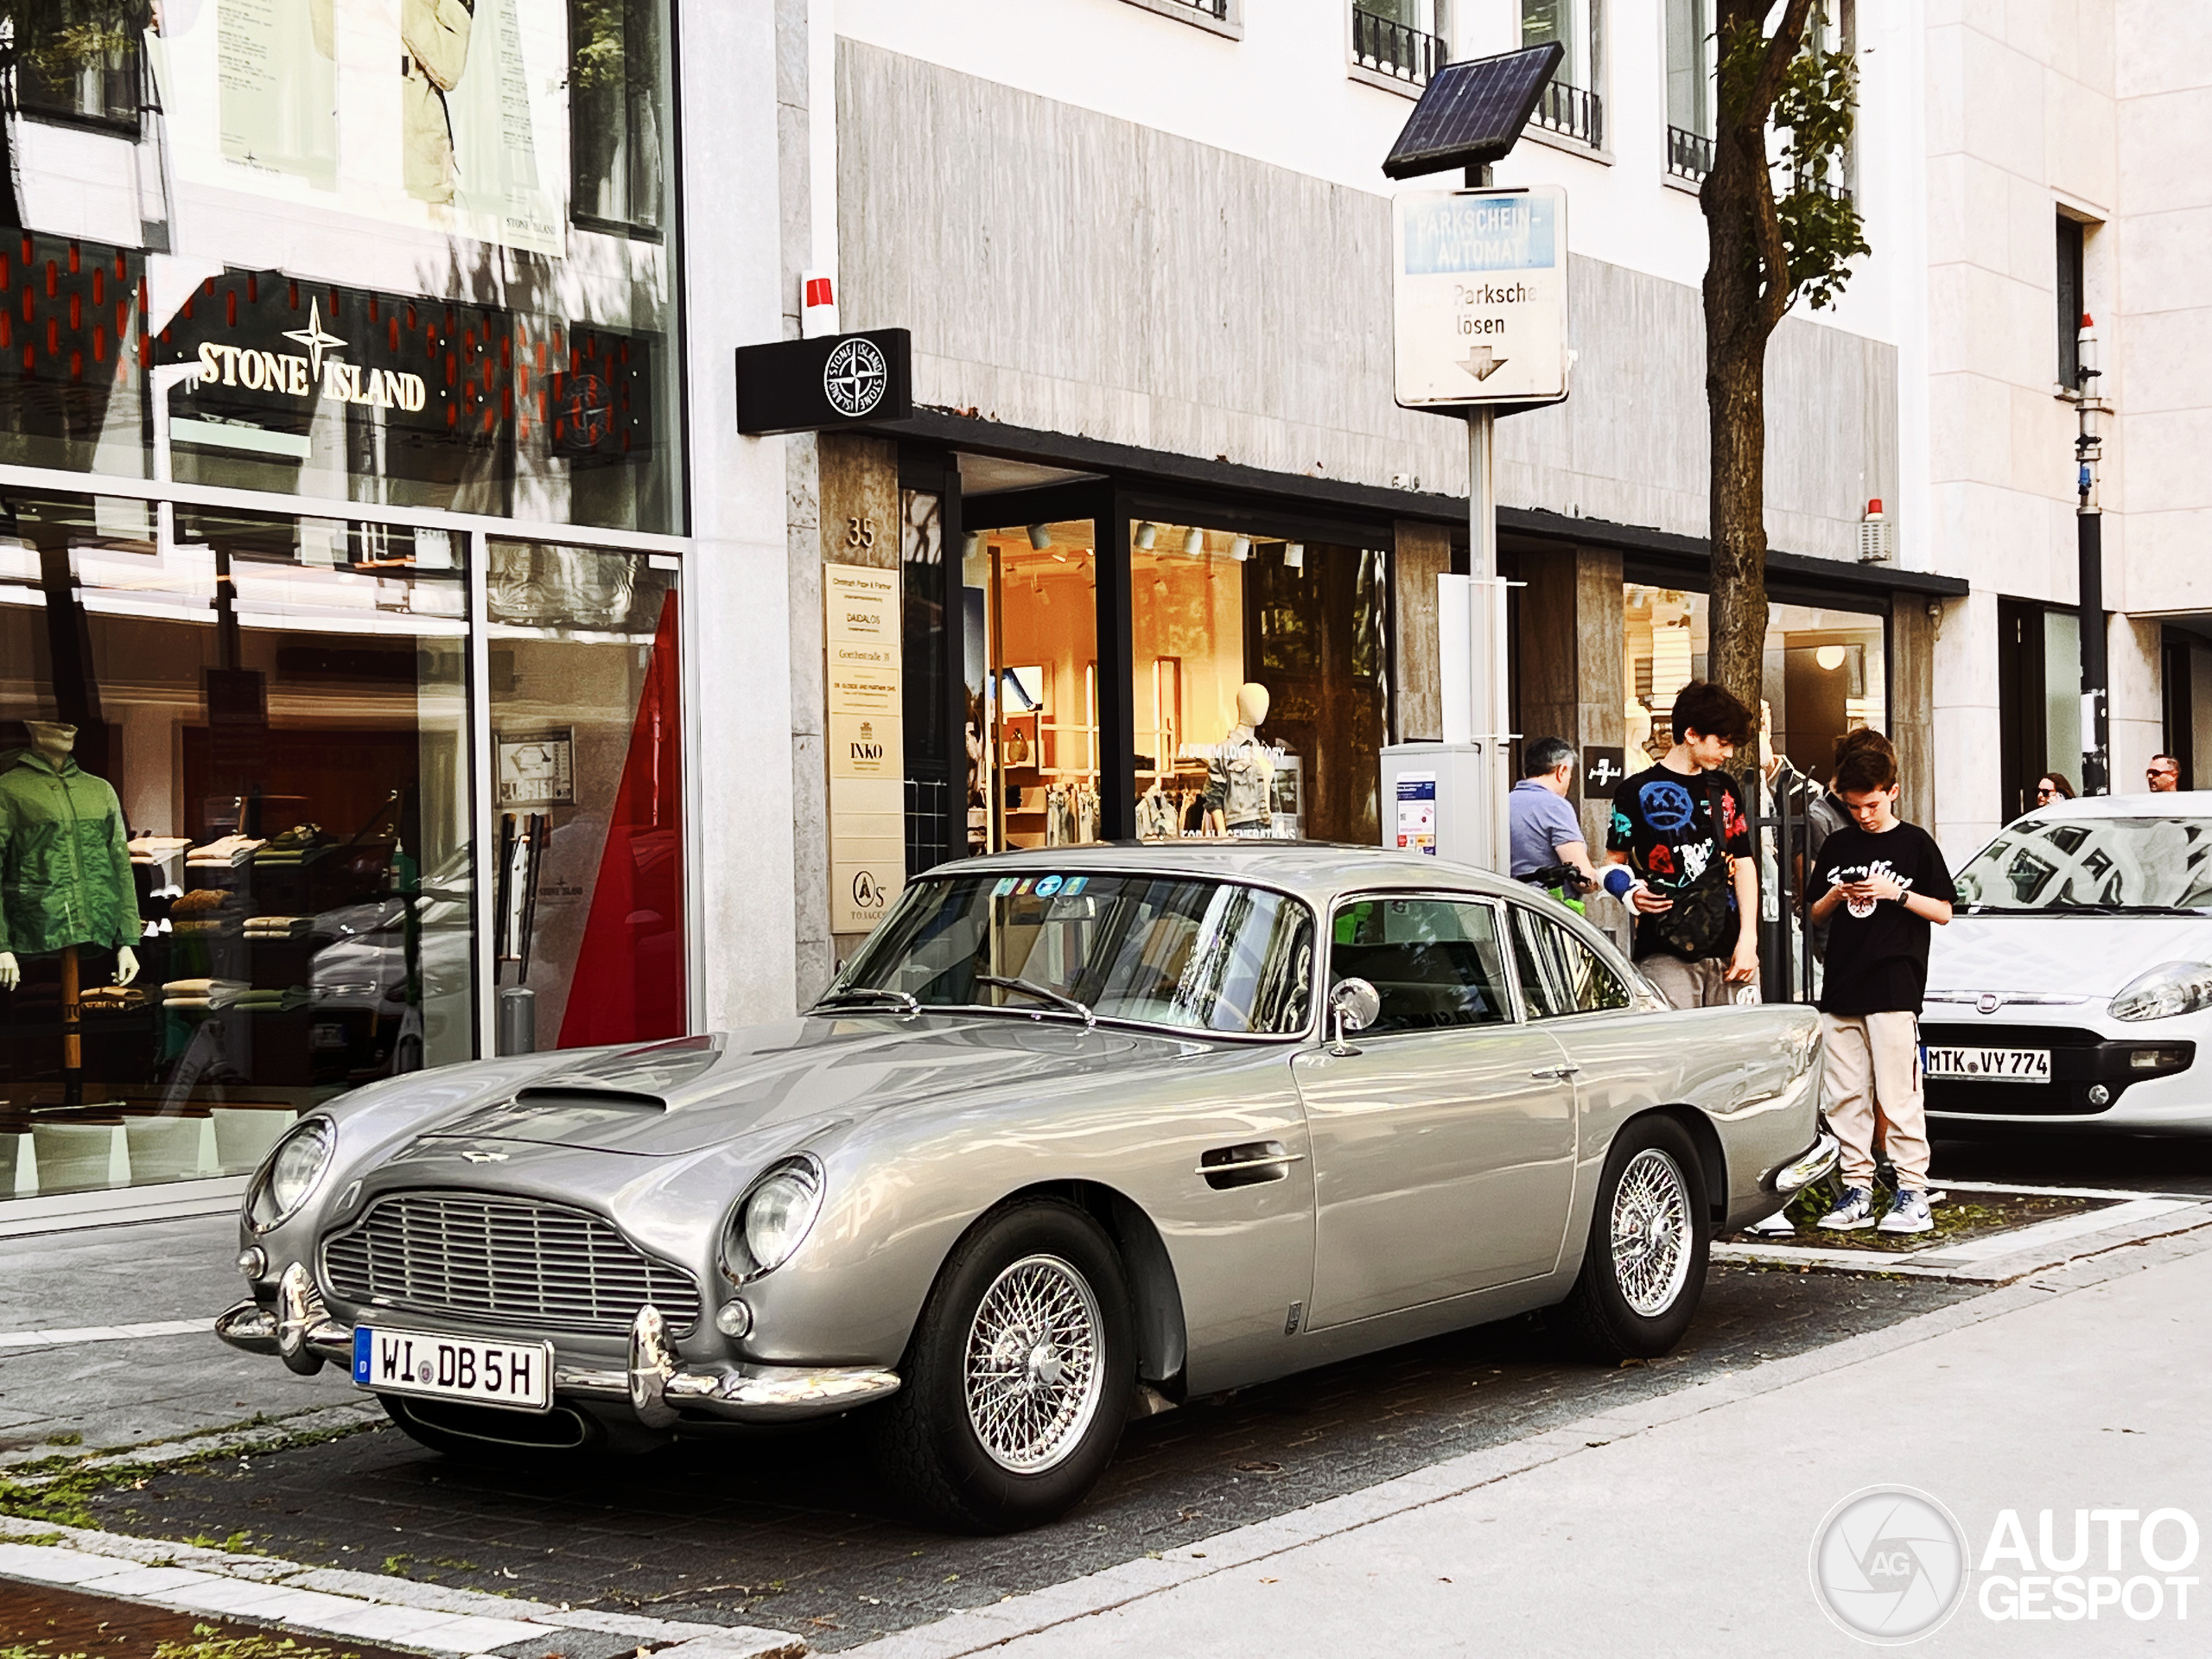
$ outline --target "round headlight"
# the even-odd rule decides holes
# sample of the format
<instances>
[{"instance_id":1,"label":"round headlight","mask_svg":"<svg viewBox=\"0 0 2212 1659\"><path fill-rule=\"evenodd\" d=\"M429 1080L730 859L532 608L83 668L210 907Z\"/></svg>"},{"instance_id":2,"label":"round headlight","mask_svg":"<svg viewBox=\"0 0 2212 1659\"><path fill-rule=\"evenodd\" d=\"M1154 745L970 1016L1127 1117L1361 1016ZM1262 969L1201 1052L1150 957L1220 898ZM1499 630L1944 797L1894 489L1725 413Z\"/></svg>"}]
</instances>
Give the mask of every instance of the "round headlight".
<instances>
[{"instance_id":1,"label":"round headlight","mask_svg":"<svg viewBox=\"0 0 2212 1659\"><path fill-rule=\"evenodd\" d=\"M2109 1005L2112 1017L2124 1021L2139 1021L2169 1017L2212 1007L2212 964L2192 962L2171 962L2147 970L2122 988Z\"/></svg>"},{"instance_id":2,"label":"round headlight","mask_svg":"<svg viewBox=\"0 0 2212 1659\"><path fill-rule=\"evenodd\" d=\"M310 1118L302 1121L280 1139L254 1179L248 1198L247 1219L256 1231L267 1231L290 1218L304 1203L328 1168L334 1147L333 1127L327 1119Z\"/></svg>"},{"instance_id":3,"label":"round headlight","mask_svg":"<svg viewBox=\"0 0 2212 1659\"><path fill-rule=\"evenodd\" d=\"M789 1260L803 1242L820 1210L823 1184L818 1166L808 1160L790 1161L777 1167L753 1187L734 1216L732 1265L743 1278L770 1272Z\"/></svg>"}]
</instances>

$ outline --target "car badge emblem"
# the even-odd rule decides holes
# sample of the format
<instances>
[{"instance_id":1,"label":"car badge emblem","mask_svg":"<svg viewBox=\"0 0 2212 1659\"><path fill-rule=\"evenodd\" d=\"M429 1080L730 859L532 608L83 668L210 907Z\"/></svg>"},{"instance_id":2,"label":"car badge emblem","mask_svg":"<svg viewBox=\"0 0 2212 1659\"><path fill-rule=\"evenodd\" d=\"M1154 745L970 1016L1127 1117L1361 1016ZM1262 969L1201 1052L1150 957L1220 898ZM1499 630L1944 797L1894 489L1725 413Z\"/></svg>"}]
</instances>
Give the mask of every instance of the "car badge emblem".
<instances>
[{"instance_id":1,"label":"car badge emblem","mask_svg":"<svg viewBox=\"0 0 2212 1659\"><path fill-rule=\"evenodd\" d=\"M1985 1016L1993 1014L2002 1005L2004 999L1997 994L1986 992L1980 995L1976 1004L1978 1012Z\"/></svg>"},{"instance_id":2,"label":"car badge emblem","mask_svg":"<svg viewBox=\"0 0 2212 1659\"><path fill-rule=\"evenodd\" d=\"M474 1164L480 1164L506 1161L509 1154L498 1151L468 1150L461 1154L465 1160Z\"/></svg>"}]
</instances>

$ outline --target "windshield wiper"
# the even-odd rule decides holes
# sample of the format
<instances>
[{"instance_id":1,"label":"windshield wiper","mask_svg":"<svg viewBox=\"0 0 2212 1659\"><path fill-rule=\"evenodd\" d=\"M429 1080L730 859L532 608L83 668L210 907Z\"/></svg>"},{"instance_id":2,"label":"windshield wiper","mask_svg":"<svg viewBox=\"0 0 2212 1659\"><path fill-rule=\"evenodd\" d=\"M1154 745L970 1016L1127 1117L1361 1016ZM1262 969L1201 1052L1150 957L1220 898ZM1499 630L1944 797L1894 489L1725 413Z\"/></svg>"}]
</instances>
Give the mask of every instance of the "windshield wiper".
<instances>
[{"instance_id":1,"label":"windshield wiper","mask_svg":"<svg viewBox=\"0 0 2212 1659\"><path fill-rule=\"evenodd\" d=\"M887 1001L906 1014L918 1014L922 1005L911 993L888 988L855 987L829 993L817 1001L809 1012L817 1012L836 1006L856 1002Z\"/></svg>"},{"instance_id":2,"label":"windshield wiper","mask_svg":"<svg viewBox=\"0 0 2212 1659\"><path fill-rule=\"evenodd\" d=\"M1090 1007L1075 998L1020 977L979 974L973 976L976 982L1020 991L1057 1005L1080 1016L1087 1027L1096 1026L1096 1017Z\"/></svg>"}]
</instances>

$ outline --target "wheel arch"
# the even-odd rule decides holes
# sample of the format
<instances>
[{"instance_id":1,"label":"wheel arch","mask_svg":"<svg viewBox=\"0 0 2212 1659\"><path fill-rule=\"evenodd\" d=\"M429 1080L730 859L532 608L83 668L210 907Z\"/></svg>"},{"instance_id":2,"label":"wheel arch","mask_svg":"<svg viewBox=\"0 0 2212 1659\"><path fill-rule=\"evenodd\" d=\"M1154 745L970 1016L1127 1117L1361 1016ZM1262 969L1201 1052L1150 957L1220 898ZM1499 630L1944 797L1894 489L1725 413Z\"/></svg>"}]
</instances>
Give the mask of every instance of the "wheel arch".
<instances>
[{"instance_id":1,"label":"wheel arch","mask_svg":"<svg viewBox=\"0 0 2212 1659\"><path fill-rule=\"evenodd\" d=\"M1640 1122L1655 1117L1669 1117L1682 1127L1697 1154L1709 1215L1716 1230L1725 1223L1730 1203L1726 1152L1716 1127L1704 1111L1688 1103L1673 1103L1648 1108L1624 1120L1615 1131L1615 1140Z\"/></svg>"},{"instance_id":2,"label":"wheel arch","mask_svg":"<svg viewBox=\"0 0 2212 1659\"><path fill-rule=\"evenodd\" d=\"M1058 1199L1085 1213L1107 1232L1128 1276L1140 1380L1180 1402L1187 1362L1187 1326L1179 1284L1169 1253L1155 1224L1140 1205L1116 1188L1096 1181L1073 1179L1036 1182L1007 1192L964 1228L944 1258L949 1262L959 1245L1013 1205L1037 1198Z\"/></svg>"}]
</instances>

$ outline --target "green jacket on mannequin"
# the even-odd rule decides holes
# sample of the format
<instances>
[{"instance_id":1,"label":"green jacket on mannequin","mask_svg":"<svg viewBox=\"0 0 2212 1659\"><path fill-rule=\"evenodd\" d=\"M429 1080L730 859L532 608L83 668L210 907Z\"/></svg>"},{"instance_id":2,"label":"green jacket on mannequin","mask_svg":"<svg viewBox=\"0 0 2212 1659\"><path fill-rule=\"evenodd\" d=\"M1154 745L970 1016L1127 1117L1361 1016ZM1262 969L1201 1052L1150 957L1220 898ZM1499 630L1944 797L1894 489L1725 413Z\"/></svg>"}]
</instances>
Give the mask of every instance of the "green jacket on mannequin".
<instances>
[{"instance_id":1,"label":"green jacket on mannequin","mask_svg":"<svg viewBox=\"0 0 2212 1659\"><path fill-rule=\"evenodd\" d=\"M34 956L54 953L73 944L111 949L136 943L141 931L123 812L112 786L67 758L57 764L33 748L0 753L0 951Z\"/></svg>"}]
</instances>

